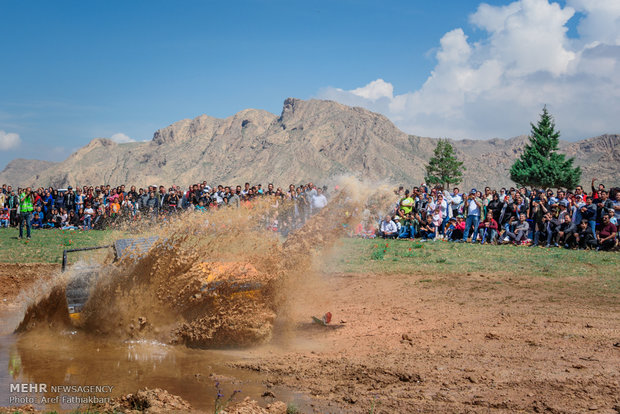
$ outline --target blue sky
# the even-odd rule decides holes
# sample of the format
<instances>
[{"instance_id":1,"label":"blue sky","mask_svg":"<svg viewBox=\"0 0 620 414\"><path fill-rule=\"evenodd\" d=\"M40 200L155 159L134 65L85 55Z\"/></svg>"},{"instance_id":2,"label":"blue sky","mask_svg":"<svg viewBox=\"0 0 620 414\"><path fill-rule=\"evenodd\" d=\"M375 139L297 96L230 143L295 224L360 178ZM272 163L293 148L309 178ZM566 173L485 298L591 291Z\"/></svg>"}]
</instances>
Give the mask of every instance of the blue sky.
<instances>
[{"instance_id":1,"label":"blue sky","mask_svg":"<svg viewBox=\"0 0 620 414\"><path fill-rule=\"evenodd\" d=\"M618 103L618 83L609 76L618 68L620 41L620 11L607 30L595 29L616 12L615 0L590 0L601 3L594 7L586 0L568 0L556 4L543 0L489 1L485 7L476 1L281 1L259 0L217 2L201 1L102 1L24 2L0 0L0 168L17 156L58 161L96 137L139 140L150 140L154 131L176 121L204 114L225 118L245 108L260 108L278 114L286 97L333 99L384 113L407 133L458 138L510 137L526 132L544 104L548 104L565 138L574 140L607 132L620 132L619 124L607 112L594 119L584 112L580 127L562 126L592 105L583 101L590 86L609 93L612 105ZM557 52L554 59L542 64L527 64L530 52L517 46L539 36L544 46ZM537 17L552 19L556 23L539 35ZM566 99L581 99L577 109L566 110ZM514 46L516 63L504 52ZM592 69L607 61L606 73ZM523 85L531 85L532 93L523 97ZM465 77L465 83L451 81Z\"/></svg>"}]
</instances>

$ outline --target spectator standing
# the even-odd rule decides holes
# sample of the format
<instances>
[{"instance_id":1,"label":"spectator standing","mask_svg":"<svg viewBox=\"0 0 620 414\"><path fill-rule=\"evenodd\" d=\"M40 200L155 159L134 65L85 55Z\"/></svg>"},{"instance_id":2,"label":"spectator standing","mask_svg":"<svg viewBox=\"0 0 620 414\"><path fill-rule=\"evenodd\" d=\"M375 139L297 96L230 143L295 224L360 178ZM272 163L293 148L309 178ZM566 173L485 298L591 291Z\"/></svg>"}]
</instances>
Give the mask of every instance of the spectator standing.
<instances>
[{"instance_id":1,"label":"spectator standing","mask_svg":"<svg viewBox=\"0 0 620 414\"><path fill-rule=\"evenodd\" d=\"M313 183L309 183L305 191L305 199L308 206L309 207L305 210L306 215L305 219L307 220L313 214L312 207L312 203L313 197L317 195L318 193L317 189L314 187Z\"/></svg>"},{"instance_id":2,"label":"spectator standing","mask_svg":"<svg viewBox=\"0 0 620 414\"><path fill-rule=\"evenodd\" d=\"M76 190L75 202L76 204L75 208L76 212L83 210L84 206L85 196L82 191L82 189L78 187Z\"/></svg>"},{"instance_id":3,"label":"spectator standing","mask_svg":"<svg viewBox=\"0 0 620 414\"><path fill-rule=\"evenodd\" d=\"M311 205L313 214L314 213L316 213L322 209L327 205L327 199L323 193L323 192L322 188L318 188L317 191L316 196L315 194L312 198Z\"/></svg>"},{"instance_id":4,"label":"spectator standing","mask_svg":"<svg viewBox=\"0 0 620 414\"><path fill-rule=\"evenodd\" d=\"M613 201L614 209L615 210L617 215L620 214L620 191L618 191L615 195L615 200Z\"/></svg>"},{"instance_id":5,"label":"spectator standing","mask_svg":"<svg viewBox=\"0 0 620 414\"><path fill-rule=\"evenodd\" d=\"M76 197L74 192L73 191L72 186L68 186L67 193L65 194L64 201L67 211L75 210L76 206Z\"/></svg>"},{"instance_id":6,"label":"spectator standing","mask_svg":"<svg viewBox=\"0 0 620 414\"><path fill-rule=\"evenodd\" d=\"M19 205L20 217L21 219L19 225L19 239L23 239L23 227L26 226L27 230L27 238L30 239L31 237L32 222L34 207L33 201L34 197L30 187L23 190L19 197Z\"/></svg>"},{"instance_id":7,"label":"spectator standing","mask_svg":"<svg viewBox=\"0 0 620 414\"><path fill-rule=\"evenodd\" d=\"M597 223L601 223L603 215L607 214L609 209L614 209L614 203L609 199L609 195L607 191L601 190L599 193L599 197L596 204L597 208Z\"/></svg>"},{"instance_id":8,"label":"spectator standing","mask_svg":"<svg viewBox=\"0 0 620 414\"><path fill-rule=\"evenodd\" d=\"M473 242L477 239L479 222L482 210L482 203L481 199L476 197L476 189L472 189L465 202L464 208L466 209L466 215L467 213L465 230L464 232L462 241L467 242L470 230L473 225L474 231L471 241Z\"/></svg>"},{"instance_id":9,"label":"spectator standing","mask_svg":"<svg viewBox=\"0 0 620 414\"><path fill-rule=\"evenodd\" d=\"M580 211L582 218L587 220L594 234L596 232L596 228L597 206L593 202L593 196L587 196L585 205L581 207Z\"/></svg>"},{"instance_id":10,"label":"spectator standing","mask_svg":"<svg viewBox=\"0 0 620 414\"><path fill-rule=\"evenodd\" d=\"M95 214L95 210L91 207L89 203L87 203L85 208L84 211L84 221L83 219L84 230L88 230L92 229L92 219Z\"/></svg>"},{"instance_id":11,"label":"spectator standing","mask_svg":"<svg viewBox=\"0 0 620 414\"><path fill-rule=\"evenodd\" d=\"M10 219L10 226L16 226L18 222L18 214L17 212L19 204L19 199L17 195L14 191L11 191L7 200L7 205L9 209Z\"/></svg>"},{"instance_id":12,"label":"spectator standing","mask_svg":"<svg viewBox=\"0 0 620 414\"><path fill-rule=\"evenodd\" d=\"M237 208L239 208L241 199L241 190L240 186L237 186L237 187L232 195L230 196L228 204L229 206L233 206Z\"/></svg>"}]
</instances>

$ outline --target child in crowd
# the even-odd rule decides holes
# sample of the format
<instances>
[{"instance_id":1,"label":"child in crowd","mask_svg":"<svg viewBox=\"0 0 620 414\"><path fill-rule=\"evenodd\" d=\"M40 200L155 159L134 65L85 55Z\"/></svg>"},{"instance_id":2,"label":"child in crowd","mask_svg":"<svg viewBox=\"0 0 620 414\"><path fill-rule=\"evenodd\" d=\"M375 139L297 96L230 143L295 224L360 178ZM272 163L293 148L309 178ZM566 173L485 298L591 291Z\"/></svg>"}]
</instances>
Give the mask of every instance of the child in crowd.
<instances>
[{"instance_id":1,"label":"child in crowd","mask_svg":"<svg viewBox=\"0 0 620 414\"><path fill-rule=\"evenodd\" d=\"M445 236L447 240L453 240L453 236L452 238L453 233L456 228L456 224L457 222L455 218L450 218L446 226L445 231Z\"/></svg>"},{"instance_id":2,"label":"child in crowd","mask_svg":"<svg viewBox=\"0 0 620 414\"><path fill-rule=\"evenodd\" d=\"M432 220L433 226L437 229L441 227L443 219L440 207L436 207L433 212L432 216ZM436 230L436 233L437 235L437 231Z\"/></svg>"},{"instance_id":3,"label":"child in crowd","mask_svg":"<svg viewBox=\"0 0 620 414\"><path fill-rule=\"evenodd\" d=\"M37 209L34 213L31 225L33 229L39 229L43 228L43 214L40 207L37 207Z\"/></svg>"},{"instance_id":4,"label":"child in crowd","mask_svg":"<svg viewBox=\"0 0 620 414\"><path fill-rule=\"evenodd\" d=\"M198 202L200 203L195 207L195 211L204 212L206 212L206 207L205 209L204 201L202 199Z\"/></svg>"},{"instance_id":5,"label":"child in crowd","mask_svg":"<svg viewBox=\"0 0 620 414\"><path fill-rule=\"evenodd\" d=\"M466 222L463 215L458 215L456 219L456 222L455 227L452 232L451 239L449 240L456 241L462 240L464 233L466 225Z\"/></svg>"},{"instance_id":6,"label":"child in crowd","mask_svg":"<svg viewBox=\"0 0 620 414\"><path fill-rule=\"evenodd\" d=\"M0 214L0 228L2 227L6 227L8 228L10 224L10 215L9 210L8 208L4 208Z\"/></svg>"}]
</instances>

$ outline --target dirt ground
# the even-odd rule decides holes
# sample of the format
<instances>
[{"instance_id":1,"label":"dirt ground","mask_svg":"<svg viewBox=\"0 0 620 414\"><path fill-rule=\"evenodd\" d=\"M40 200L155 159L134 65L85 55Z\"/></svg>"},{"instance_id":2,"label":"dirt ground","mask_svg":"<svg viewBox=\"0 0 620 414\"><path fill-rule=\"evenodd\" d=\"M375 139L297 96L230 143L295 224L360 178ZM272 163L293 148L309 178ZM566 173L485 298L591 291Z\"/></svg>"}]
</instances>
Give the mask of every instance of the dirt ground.
<instances>
[{"instance_id":1,"label":"dirt ground","mask_svg":"<svg viewBox=\"0 0 620 414\"><path fill-rule=\"evenodd\" d=\"M0 263L0 311L7 310L19 305L16 301L20 293L37 283L41 283L50 279L60 270L60 265L54 264L49 264Z\"/></svg>"},{"instance_id":2,"label":"dirt ground","mask_svg":"<svg viewBox=\"0 0 620 414\"><path fill-rule=\"evenodd\" d=\"M312 350L258 353L237 366L266 373L266 387L283 385L311 395L317 412L403 413L416 412L536 412L562 413L585 412L620 413L620 302L617 295L600 296L587 290L589 276L574 280L522 276L471 274L459 276L388 275L331 275L333 328L323 328L318 325L300 325L296 333L299 339L316 347Z\"/></svg>"},{"instance_id":3,"label":"dirt ground","mask_svg":"<svg viewBox=\"0 0 620 414\"><path fill-rule=\"evenodd\" d=\"M527 412L567 413L580 412L620 413L620 301L617 294L600 294L589 288L588 280L598 275L585 275L578 279L557 279L535 276L471 274L458 276L362 274L326 276L330 292L326 294L333 317L330 327L300 321L293 332L294 339L289 347L269 346L243 351L234 366L261 372L264 376L265 389L278 398L278 390L284 387L306 395L317 412L403 413L416 412ZM54 273L56 265L17 265L1 264L0 269L0 291L3 307L13 306L18 292L37 281L37 275ZM312 298L300 292L299 307L310 307Z\"/></svg>"}]
</instances>

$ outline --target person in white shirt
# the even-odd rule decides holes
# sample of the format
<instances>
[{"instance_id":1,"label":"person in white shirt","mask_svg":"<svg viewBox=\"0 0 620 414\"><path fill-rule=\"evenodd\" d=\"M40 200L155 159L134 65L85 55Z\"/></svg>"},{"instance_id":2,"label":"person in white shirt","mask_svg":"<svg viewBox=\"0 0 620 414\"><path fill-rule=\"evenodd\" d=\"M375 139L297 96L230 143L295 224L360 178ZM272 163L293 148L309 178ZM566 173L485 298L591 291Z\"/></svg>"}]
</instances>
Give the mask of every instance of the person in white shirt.
<instances>
[{"instance_id":1,"label":"person in white shirt","mask_svg":"<svg viewBox=\"0 0 620 414\"><path fill-rule=\"evenodd\" d=\"M312 197L311 204L312 209L313 213L316 213L327 205L327 199L323 193L322 189L318 187L317 192L317 194Z\"/></svg>"},{"instance_id":2,"label":"person in white shirt","mask_svg":"<svg viewBox=\"0 0 620 414\"><path fill-rule=\"evenodd\" d=\"M86 207L84 210L84 230L88 230L92 229L92 220L95 215L95 210L91 207L89 203L86 203Z\"/></svg>"},{"instance_id":3,"label":"person in white shirt","mask_svg":"<svg viewBox=\"0 0 620 414\"><path fill-rule=\"evenodd\" d=\"M461 195L459 192L459 188L455 187L453 190L453 194L449 197L451 212L452 210L452 217L457 217L459 214L459 208L463 200Z\"/></svg>"},{"instance_id":4,"label":"person in white shirt","mask_svg":"<svg viewBox=\"0 0 620 414\"><path fill-rule=\"evenodd\" d=\"M444 198L443 194L439 193L437 197L437 201L435 203L435 208L440 210L441 216L441 222L438 226L439 234L443 236L445 226L449 219L451 215L451 210L449 210L447 201Z\"/></svg>"},{"instance_id":5,"label":"person in white shirt","mask_svg":"<svg viewBox=\"0 0 620 414\"><path fill-rule=\"evenodd\" d=\"M392 219L390 215L386 215L384 219L380 224L380 236L384 238L395 238L398 234L398 228L396 224Z\"/></svg>"}]
</instances>

